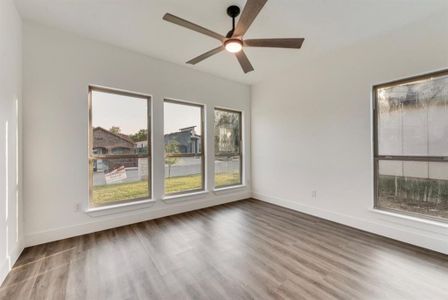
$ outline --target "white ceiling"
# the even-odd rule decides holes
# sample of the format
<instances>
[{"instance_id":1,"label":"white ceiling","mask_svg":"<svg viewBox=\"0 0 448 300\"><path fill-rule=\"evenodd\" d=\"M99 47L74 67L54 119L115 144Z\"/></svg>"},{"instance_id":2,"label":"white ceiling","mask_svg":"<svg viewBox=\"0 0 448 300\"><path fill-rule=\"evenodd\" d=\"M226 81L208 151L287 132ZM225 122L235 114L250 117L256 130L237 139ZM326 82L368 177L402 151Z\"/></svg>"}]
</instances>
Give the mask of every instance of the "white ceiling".
<instances>
[{"instance_id":1,"label":"white ceiling","mask_svg":"<svg viewBox=\"0 0 448 300\"><path fill-rule=\"evenodd\" d=\"M261 12L246 35L246 38L279 37L305 37L305 42L302 50L264 49L247 48L246 52L255 68L254 72L244 75L236 60L230 53L223 52L195 66L187 66L200 70L245 83L251 84L281 73L285 68L300 67L300 62L308 57L348 45L357 41L381 34L415 21L447 8L448 0L270 0ZM164 13L168 12L225 35L231 26L231 20L226 14L226 9L229 5L236 4L242 8L246 0L58 0L16 0L20 13L26 19L79 34L83 36L129 49L168 61L184 65L186 61L217 46L219 42L206 36L188 30L162 20Z\"/></svg>"}]
</instances>

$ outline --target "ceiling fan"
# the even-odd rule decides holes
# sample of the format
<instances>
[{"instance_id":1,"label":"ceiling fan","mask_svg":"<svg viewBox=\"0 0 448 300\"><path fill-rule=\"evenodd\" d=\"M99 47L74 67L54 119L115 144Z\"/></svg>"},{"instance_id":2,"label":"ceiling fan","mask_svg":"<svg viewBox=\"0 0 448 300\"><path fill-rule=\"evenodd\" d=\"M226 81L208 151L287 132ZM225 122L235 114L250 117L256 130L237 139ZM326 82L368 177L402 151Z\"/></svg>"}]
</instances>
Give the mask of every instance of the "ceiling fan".
<instances>
[{"instance_id":1,"label":"ceiling fan","mask_svg":"<svg viewBox=\"0 0 448 300\"><path fill-rule=\"evenodd\" d=\"M235 27L235 20L240 14L240 7L233 5L227 8L227 13L232 19L232 28L225 36L168 13L164 15L163 20L179 25L219 40L222 44L218 47L190 60L186 63L194 65L224 50L235 54L245 74L254 70L242 47L266 47L283 48L300 49L304 40L303 38L283 38L261 39L243 39L243 37L267 1L268 0L247 0L246 4L242 12L238 22Z\"/></svg>"}]
</instances>

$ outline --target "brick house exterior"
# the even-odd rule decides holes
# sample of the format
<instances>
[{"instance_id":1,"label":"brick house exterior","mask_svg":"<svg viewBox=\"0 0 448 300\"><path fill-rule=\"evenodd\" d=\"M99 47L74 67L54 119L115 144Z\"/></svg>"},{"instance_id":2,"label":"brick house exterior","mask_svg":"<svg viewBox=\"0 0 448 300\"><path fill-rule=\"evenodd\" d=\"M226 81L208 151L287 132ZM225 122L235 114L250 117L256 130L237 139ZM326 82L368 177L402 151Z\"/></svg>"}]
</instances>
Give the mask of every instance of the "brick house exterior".
<instances>
[{"instance_id":1,"label":"brick house exterior","mask_svg":"<svg viewBox=\"0 0 448 300\"><path fill-rule=\"evenodd\" d=\"M127 135L114 133L101 127L97 127L93 129L93 153L97 155L113 154L117 155L124 154L131 154L135 153L135 144ZM137 167L138 163L138 158L116 158L118 159L96 160L94 164L94 170L99 171L111 171L121 166L128 167Z\"/></svg>"}]
</instances>

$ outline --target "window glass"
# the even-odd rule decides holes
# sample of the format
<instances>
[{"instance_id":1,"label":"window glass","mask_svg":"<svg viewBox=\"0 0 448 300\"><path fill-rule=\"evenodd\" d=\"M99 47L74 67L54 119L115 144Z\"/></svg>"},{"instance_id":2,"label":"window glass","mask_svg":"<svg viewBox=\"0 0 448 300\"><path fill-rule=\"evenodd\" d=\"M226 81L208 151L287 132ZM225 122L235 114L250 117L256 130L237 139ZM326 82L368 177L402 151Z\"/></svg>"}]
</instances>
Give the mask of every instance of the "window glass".
<instances>
[{"instance_id":1,"label":"window glass","mask_svg":"<svg viewBox=\"0 0 448 300\"><path fill-rule=\"evenodd\" d=\"M389 84L375 88L376 102L377 132L377 149L375 155L376 197L374 205L378 208L447 220L448 214L448 71Z\"/></svg>"},{"instance_id":2,"label":"window glass","mask_svg":"<svg viewBox=\"0 0 448 300\"><path fill-rule=\"evenodd\" d=\"M421 214L429 216L444 218L448 218L448 163L440 162L393 161L379 161L378 182L379 180L378 199L377 203L379 208L388 209Z\"/></svg>"},{"instance_id":3,"label":"window glass","mask_svg":"<svg viewBox=\"0 0 448 300\"><path fill-rule=\"evenodd\" d=\"M186 193L204 189L204 167L203 144L203 106L175 101L165 100L164 107L164 132L165 154L165 195Z\"/></svg>"},{"instance_id":4,"label":"window glass","mask_svg":"<svg viewBox=\"0 0 448 300\"><path fill-rule=\"evenodd\" d=\"M383 155L435 156L448 156L448 75L437 78L418 81L377 89L378 130L378 154Z\"/></svg>"},{"instance_id":5,"label":"window glass","mask_svg":"<svg viewBox=\"0 0 448 300\"><path fill-rule=\"evenodd\" d=\"M215 109L215 187L219 188L229 186L242 184L242 166L241 143L242 134L241 127L241 113L233 111L221 109Z\"/></svg>"},{"instance_id":6,"label":"window glass","mask_svg":"<svg viewBox=\"0 0 448 300\"><path fill-rule=\"evenodd\" d=\"M145 96L136 95L100 88L91 88L90 97L91 112L90 129L90 174L90 196L89 207L95 207L109 205L123 202L150 198L151 192L149 171L150 167L150 162L148 142L149 99Z\"/></svg>"},{"instance_id":7,"label":"window glass","mask_svg":"<svg viewBox=\"0 0 448 300\"><path fill-rule=\"evenodd\" d=\"M146 199L150 197L148 175L147 158L128 158L124 159L96 159L92 160L93 176L93 184L91 206L98 206L109 205L118 202L139 199Z\"/></svg>"}]
</instances>

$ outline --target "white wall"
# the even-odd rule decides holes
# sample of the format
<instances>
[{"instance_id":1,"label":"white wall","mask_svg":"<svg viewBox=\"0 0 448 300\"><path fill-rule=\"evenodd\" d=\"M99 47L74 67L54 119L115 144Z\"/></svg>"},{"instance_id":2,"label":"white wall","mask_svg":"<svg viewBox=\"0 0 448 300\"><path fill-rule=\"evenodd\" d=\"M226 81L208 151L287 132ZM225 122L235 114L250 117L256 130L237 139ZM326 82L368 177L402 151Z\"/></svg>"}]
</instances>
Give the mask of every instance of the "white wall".
<instances>
[{"instance_id":1,"label":"white wall","mask_svg":"<svg viewBox=\"0 0 448 300\"><path fill-rule=\"evenodd\" d=\"M78 37L69 33L55 30L32 23L25 23L24 28L24 122L24 212L26 245L31 245L175 213L250 197L250 184L245 188L226 192L208 193L204 195L176 201L160 201L163 194L164 160L163 129L163 97L193 101L206 104L206 127L213 129L213 109L215 105L244 111L245 138L250 141L250 87L202 73L194 70L155 59L102 43ZM77 204L86 205L88 200L88 171L87 148L88 114L87 91L89 83L153 95L153 189L154 199L159 200L149 206L109 215L97 216L88 215L83 211L76 211ZM213 161L213 130L209 130L206 136L208 142L207 153L209 161ZM246 183L250 181L250 143L245 148ZM213 190L213 164L208 164L207 189Z\"/></svg>"},{"instance_id":2,"label":"white wall","mask_svg":"<svg viewBox=\"0 0 448 300\"><path fill-rule=\"evenodd\" d=\"M0 285L23 248L22 237L22 208L19 176L21 165L21 157L19 145L21 137L19 120L21 105L22 48L22 27L20 18L12 0L1 0L0 5Z\"/></svg>"},{"instance_id":3,"label":"white wall","mask_svg":"<svg viewBox=\"0 0 448 300\"><path fill-rule=\"evenodd\" d=\"M409 218L401 218L373 211L372 121L371 102L371 90L373 85L441 69L448 68L448 10L405 27L306 62L301 66L269 81L264 81L253 87L252 94L252 185L254 197L338 222L410 243L448 253L448 227L432 222L424 222ZM313 190L317 191L317 197L312 197Z\"/></svg>"}]
</instances>

